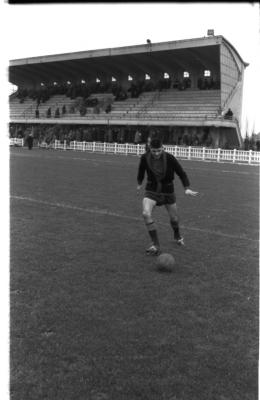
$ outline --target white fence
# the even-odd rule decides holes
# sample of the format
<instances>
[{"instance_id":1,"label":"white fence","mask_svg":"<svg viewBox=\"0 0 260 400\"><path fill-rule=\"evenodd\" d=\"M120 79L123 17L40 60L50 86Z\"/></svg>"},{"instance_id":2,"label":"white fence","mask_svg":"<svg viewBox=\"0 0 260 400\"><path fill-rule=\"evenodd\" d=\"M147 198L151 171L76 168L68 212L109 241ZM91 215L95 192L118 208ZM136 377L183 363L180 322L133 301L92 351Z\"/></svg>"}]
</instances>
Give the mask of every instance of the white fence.
<instances>
[{"instance_id":1,"label":"white fence","mask_svg":"<svg viewBox=\"0 0 260 400\"><path fill-rule=\"evenodd\" d=\"M24 139L22 138L10 138L10 146L24 146Z\"/></svg>"},{"instance_id":2,"label":"white fence","mask_svg":"<svg viewBox=\"0 0 260 400\"><path fill-rule=\"evenodd\" d=\"M205 147L190 147L167 145L163 145L166 151L178 158L193 160L239 163L244 163L254 165L260 164L260 152L249 150L249 151L233 149L235 150L214 149ZM115 143L91 142L80 142L74 141L67 143L66 141L62 142L57 140L49 145L46 143L42 143L38 145L39 147L50 148L58 150L66 150L83 151L118 154L133 155L142 155L145 151L145 145L138 145L127 143L123 144ZM12 138L10 140L10 145L24 146L24 139Z\"/></svg>"}]
</instances>

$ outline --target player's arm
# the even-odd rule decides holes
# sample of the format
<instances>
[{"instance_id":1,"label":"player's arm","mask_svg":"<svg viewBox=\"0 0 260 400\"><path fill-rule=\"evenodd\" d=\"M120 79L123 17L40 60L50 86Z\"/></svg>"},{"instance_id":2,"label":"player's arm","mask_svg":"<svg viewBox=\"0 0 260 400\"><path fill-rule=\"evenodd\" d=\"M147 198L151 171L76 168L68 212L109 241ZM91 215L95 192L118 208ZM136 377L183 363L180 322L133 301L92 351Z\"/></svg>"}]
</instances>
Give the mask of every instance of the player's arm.
<instances>
[{"instance_id":1,"label":"player's arm","mask_svg":"<svg viewBox=\"0 0 260 400\"><path fill-rule=\"evenodd\" d=\"M137 192L139 192L142 186L142 183L144 179L146 167L145 159L142 155L139 164L137 176Z\"/></svg>"},{"instance_id":2,"label":"player's arm","mask_svg":"<svg viewBox=\"0 0 260 400\"><path fill-rule=\"evenodd\" d=\"M182 167L175 157L174 156L173 160L175 172L176 172L180 179L184 188L185 194L191 196L197 196L198 194L199 193L190 189L190 184L189 179L186 173L183 169Z\"/></svg>"}]
</instances>

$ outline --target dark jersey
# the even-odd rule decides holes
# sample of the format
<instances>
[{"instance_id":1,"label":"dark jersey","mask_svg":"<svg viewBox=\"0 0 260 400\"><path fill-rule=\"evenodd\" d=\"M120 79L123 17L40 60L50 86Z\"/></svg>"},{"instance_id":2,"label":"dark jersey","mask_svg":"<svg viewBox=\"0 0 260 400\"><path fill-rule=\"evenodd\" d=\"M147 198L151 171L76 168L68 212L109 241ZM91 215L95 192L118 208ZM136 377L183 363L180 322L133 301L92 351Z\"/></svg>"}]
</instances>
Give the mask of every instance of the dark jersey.
<instances>
[{"instance_id":1,"label":"dark jersey","mask_svg":"<svg viewBox=\"0 0 260 400\"><path fill-rule=\"evenodd\" d=\"M190 183L187 175L178 161L174 156L166 152L162 152L161 159L162 167L160 173L157 173L153 166L153 161L151 158L152 156L150 152L149 152L142 155L140 161L138 169L137 180L138 184L141 185L144 179L145 173L147 173L147 181L146 185L145 190L149 191L165 193L170 193L174 192L174 187L173 182L175 173L178 175L181 181L184 188L190 187Z\"/></svg>"}]
</instances>

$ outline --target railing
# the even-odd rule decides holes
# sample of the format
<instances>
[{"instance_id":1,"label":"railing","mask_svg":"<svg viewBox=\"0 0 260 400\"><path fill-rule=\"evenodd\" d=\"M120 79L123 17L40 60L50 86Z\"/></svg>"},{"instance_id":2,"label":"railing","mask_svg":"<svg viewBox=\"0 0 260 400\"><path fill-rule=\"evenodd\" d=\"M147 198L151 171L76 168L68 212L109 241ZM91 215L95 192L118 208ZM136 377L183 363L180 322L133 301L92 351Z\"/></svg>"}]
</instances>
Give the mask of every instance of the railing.
<instances>
[{"instance_id":1,"label":"railing","mask_svg":"<svg viewBox=\"0 0 260 400\"><path fill-rule=\"evenodd\" d=\"M22 138L10 138L10 146L19 146L23 147L24 145L24 139Z\"/></svg>"},{"instance_id":2,"label":"railing","mask_svg":"<svg viewBox=\"0 0 260 400\"><path fill-rule=\"evenodd\" d=\"M234 150L215 149L204 147L192 147L168 145L163 145L166 151L178 158L192 160L197 160L221 162L240 163L254 165L260 165L260 152L249 150L249 151L233 149ZM49 145L44 142L38 144L38 147L49 148L57 150L66 150L83 151L130 155L142 155L145 151L145 145L137 145L130 143L123 143L125 144L118 143L96 142L83 142L71 141L69 142L56 140ZM24 146L24 139L12 138L10 140L10 145Z\"/></svg>"},{"instance_id":3,"label":"railing","mask_svg":"<svg viewBox=\"0 0 260 400\"><path fill-rule=\"evenodd\" d=\"M210 161L239 163L260 164L260 152L250 150L248 151L234 149L234 150L215 149L203 147L187 147L168 145L164 145L165 150L178 158L203 160L204 161ZM62 142L56 140L52 146L56 149L81 151L100 152L105 153L141 155L145 152L145 145L137 145L129 143L122 144L118 143L94 142L80 142L72 141L67 144L66 141Z\"/></svg>"}]
</instances>

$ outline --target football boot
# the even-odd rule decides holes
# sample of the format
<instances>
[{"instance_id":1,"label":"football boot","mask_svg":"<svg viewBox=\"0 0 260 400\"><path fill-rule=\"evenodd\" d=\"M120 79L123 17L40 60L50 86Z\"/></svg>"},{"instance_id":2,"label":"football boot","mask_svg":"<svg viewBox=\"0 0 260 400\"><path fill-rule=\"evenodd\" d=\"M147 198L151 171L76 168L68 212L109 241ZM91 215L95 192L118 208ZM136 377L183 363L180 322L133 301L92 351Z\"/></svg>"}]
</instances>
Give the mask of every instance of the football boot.
<instances>
[{"instance_id":1,"label":"football boot","mask_svg":"<svg viewBox=\"0 0 260 400\"><path fill-rule=\"evenodd\" d=\"M160 248L157 246L153 244L148 248L146 250L146 254L149 255L154 255L156 256L160 254Z\"/></svg>"},{"instance_id":2,"label":"football boot","mask_svg":"<svg viewBox=\"0 0 260 400\"><path fill-rule=\"evenodd\" d=\"M184 240L184 238L180 236L176 237L174 237L174 239L177 244L177 245L182 246L184 246L185 245Z\"/></svg>"}]
</instances>

